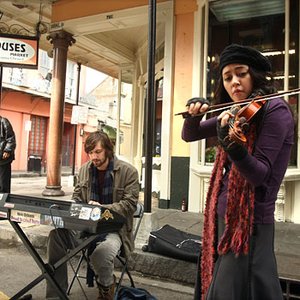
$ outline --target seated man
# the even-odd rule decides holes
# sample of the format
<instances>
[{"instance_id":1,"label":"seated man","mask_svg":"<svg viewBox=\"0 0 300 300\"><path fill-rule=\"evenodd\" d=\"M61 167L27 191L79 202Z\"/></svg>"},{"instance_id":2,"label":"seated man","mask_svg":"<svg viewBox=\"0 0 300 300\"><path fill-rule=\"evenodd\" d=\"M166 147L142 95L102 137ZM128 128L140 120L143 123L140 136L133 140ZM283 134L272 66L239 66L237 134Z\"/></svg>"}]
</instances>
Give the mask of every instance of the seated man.
<instances>
[{"instance_id":1,"label":"seated man","mask_svg":"<svg viewBox=\"0 0 300 300\"><path fill-rule=\"evenodd\" d=\"M127 221L123 226L119 232L114 232L100 235L99 239L90 257L90 264L96 275L96 280L99 290L99 295L98 300L103 299L108 300L113 299L115 282L115 278L113 274L114 268L114 260L120 249L126 258L134 248L134 243L132 234L133 220L133 215L135 211L139 195L139 183L137 170L132 166L114 156L113 144L105 133L98 131L90 134L87 138L84 147L91 161L84 164L79 170L78 181L75 187L72 198L77 202L85 202L94 205L98 205L107 207L125 217ZM48 242L48 259L50 264L53 264L63 257L68 249L73 249L77 242L74 233L66 229L55 229L50 232ZM55 271L55 278L65 292L68 286L67 271L67 264L65 264ZM46 299L59 299L54 289L51 284L47 281Z\"/></svg>"}]
</instances>

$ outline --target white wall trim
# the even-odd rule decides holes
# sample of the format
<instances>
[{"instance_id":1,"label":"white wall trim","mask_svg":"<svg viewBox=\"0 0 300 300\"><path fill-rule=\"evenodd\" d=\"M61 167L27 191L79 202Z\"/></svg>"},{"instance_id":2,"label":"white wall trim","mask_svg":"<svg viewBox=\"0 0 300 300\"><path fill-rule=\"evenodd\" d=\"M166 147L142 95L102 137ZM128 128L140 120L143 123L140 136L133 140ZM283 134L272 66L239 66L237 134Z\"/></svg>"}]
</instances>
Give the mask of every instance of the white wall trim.
<instances>
[{"instance_id":1,"label":"white wall trim","mask_svg":"<svg viewBox=\"0 0 300 300\"><path fill-rule=\"evenodd\" d=\"M174 4L172 0L169 4L169 8L165 11L166 15L165 22L165 32L164 65L164 78L163 91L162 114L162 125L161 136L161 174L164 174L161 177L161 183L160 198L164 200L170 200L171 171L171 150L170 152L171 144L171 121L173 92L174 54L174 26L175 22L174 11Z\"/></svg>"}]
</instances>

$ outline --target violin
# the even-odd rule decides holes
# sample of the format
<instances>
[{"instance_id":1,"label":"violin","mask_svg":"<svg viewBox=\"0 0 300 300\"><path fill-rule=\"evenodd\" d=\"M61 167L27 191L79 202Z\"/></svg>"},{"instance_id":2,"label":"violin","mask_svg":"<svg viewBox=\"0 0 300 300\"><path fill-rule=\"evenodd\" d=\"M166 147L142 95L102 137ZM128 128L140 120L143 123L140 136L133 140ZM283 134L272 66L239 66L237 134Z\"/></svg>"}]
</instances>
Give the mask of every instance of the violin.
<instances>
[{"instance_id":1,"label":"violin","mask_svg":"<svg viewBox=\"0 0 300 300\"><path fill-rule=\"evenodd\" d=\"M229 132L228 136L231 141L241 144L245 144L247 140L245 135L249 128L251 121L254 117L261 109L266 102L266 100L256 102L253 99L248 105L243 107L237 106L230 110L230 117L228 122L229 126Z\"/></svg>"}]
</instances>

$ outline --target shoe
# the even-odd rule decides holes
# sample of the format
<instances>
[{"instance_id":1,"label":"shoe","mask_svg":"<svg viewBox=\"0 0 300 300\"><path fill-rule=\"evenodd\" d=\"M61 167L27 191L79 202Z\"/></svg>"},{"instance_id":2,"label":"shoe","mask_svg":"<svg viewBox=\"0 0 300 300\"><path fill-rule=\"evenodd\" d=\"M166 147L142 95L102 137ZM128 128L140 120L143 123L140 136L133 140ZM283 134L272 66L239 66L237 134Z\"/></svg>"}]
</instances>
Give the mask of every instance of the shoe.
<instances>
[{"instance_id":1,"label":"shoe","mask_svg":"<svg viewBox=\"0 0 300 300\"><path fill-rule=\"evenodd\" d=\"M114 275L114 280L113 284L107 287L105 287L101 285L97 282L98 287L99 291L99 294L97 300L113 300L114 296L115 287L116 279Z\"/></svg>"}]
</instances>

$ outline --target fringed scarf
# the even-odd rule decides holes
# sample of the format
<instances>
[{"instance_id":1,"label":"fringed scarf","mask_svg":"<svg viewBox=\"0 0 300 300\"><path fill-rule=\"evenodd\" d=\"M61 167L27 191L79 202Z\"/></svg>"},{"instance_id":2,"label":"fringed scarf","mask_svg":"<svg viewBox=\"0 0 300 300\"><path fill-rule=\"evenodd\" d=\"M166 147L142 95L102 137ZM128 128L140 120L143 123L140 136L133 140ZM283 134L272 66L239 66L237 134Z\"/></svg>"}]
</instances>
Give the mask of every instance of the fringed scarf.
<instances>
[{"instance_id":1,"label":"fringed scarf","mask_svg":"<svg viewBox=\"0 0 300 300\"><path fill-rule=\"evenodd\" d=\"M216 251L221 255L226 254L229 250L238 255L243 254L247 254L249 250L249 233L252 234L252 229L254 210L254 187L243 178L233 163L229 172L227 200L227 206L225 216L225 229L223 234L217 247L217 236L216 219L217 201L222 181L224 167L228 158L226 153L220 146L216 159L213 170L207 195L204 217L201 266L201 288L202 300L204 300L206 296L212 278L214 265L217 255ZM255 133L255 127L254 123L251 127L248 137L247 148L249 153L253 152Z\"/></svg>"},{"instance_id":2,"label":"fringed scarf","mask_svg":"<svg viewBox=\"0 0 300 300\"><path fill-rule=\"evenodd\" d=\"M92 171L91 169L92 174L91 191L91 199L97 201L102 204L111 204L112 202L113 188L113 174L112 176L114 165L114 161L112 158L109 163L104 176L104 180L102 190L102 194L100 190L100 185L98 177L98 170L93 164L92 167Z\"/></svg>"},{"instance_id":3,"label":"fringed scarf","mask_svg":"<svg viewBox=\"0 0 300 300\"><path fill-rule=\"evenodd\" d=\"M91 193L91 199L95 200L102 204L111 204L113 200L113 175L112 175L114 167L114 161L115 160L111 159L105 172L103 185L102 189L102 193L101 195L99 180L99 173L97 168L93 164L91 170L92 174ZM108 234L100 234L98 238L89 245L88 250L88 258L92 254L98 243L104 241L107 235ZM87 270L86 282L89 287L94 287L94 280L95 274L89 263L88 263Z\"/></svg>"}]
</instances>

